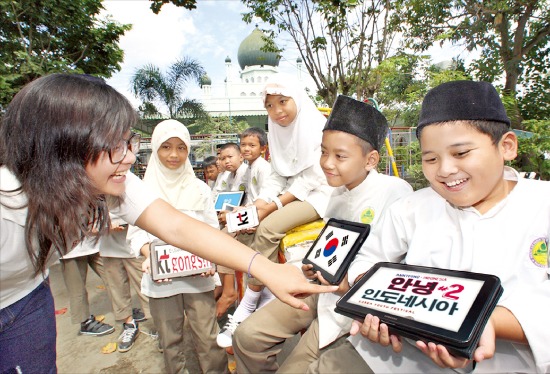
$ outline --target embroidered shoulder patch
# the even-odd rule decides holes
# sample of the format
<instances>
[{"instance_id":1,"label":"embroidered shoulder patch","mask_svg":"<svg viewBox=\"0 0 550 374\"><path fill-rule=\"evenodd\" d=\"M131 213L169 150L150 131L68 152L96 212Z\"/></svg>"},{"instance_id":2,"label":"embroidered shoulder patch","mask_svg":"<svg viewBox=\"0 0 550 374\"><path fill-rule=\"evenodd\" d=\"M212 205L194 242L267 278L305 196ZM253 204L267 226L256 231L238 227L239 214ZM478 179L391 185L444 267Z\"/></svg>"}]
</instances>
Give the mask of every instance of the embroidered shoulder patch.
<instances>
[{"instance_id":1,"label":"embroidered shoulder patch","mask_svg":"<svg viewBox=\"0 0 550 374\"><path fill-rule=\"evenodd\" d=\"M375 217L375 212L373 208L370 207L366 209L361 213L361 222L365 224L369 224L372 223Z\"/></svg>"},{"instance_id":2,"label":"embroidered shoulder patch","mask_svg":"<svg viewBox=\"0 0 550 374\"><path fill-rule=\"evenodd\" d=\"M546 268L548 265L548 243L546 238L538 238L530 245L530 259L536 266Z\"/></svg>"}]
</instances>

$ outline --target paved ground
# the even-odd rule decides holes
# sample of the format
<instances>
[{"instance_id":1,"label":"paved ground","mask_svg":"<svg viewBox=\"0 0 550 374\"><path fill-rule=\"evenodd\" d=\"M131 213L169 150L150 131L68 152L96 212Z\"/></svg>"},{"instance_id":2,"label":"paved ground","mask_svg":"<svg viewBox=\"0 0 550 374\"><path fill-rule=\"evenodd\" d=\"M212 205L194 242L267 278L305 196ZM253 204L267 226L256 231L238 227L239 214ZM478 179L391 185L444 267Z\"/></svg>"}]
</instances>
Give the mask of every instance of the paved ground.
<instances>
[{"instance_id":1,"label":"paved ground","mask_svg":"<svg viewBox=\"0 0 550 374\"><path fill-rule=\"evenodd\" d=\"M91 311L95 315L105 315L104 322L115 326L115 333L99 337L78 335L80 325L72 325L70 316L68 296L59 264L50 267L50 281L55 302L57 329L57 365L59 374L82 374L89 373L114 374L165 373L163 355L157 349L157 342L154 336L153 325L150 320L140 323L140 333L133 347L130 351L123 353L117 351L107 354L101 353L102 348L112 342L116 342L122 330L122 324L115 322L110 301L101 279L89 268L87 283L87 288ZM190 374L202 374L194 349L190 331L184 334L185 346L186 368ZM280 364L297 341L298 335L285 344L279 358ZM228 355L229 367L233 373L235 369L233 355ZM139 301L134 294L133 307L139 307ZM66 308L65 314L61 312Z\"/></svg>"},{"instance_id":2,"label":"paved ground","mask_svg":"<svg viewBox=\"0 0 550 374\"><path fill-rule=\"evenodd\" d=\"M88 276L88 290L92 313L96 315L105 315L105 322L115 326L115 332L102 337L84 336L78 335L79 326L71 323L68 301L68 296L59 265L54 265L50 272L51 286L55 301L55 307L58 312L67 307L66 313L57 315L57 366L60 374L100 373L104 374L117 373L131 374L140 373L164 373L163 355L157 349L157 341L151 336L152 322L148 320L140 324L141 332L133 348L125 353L114 352L109 354L102 354L100 349L111 342L116 342L122 330L121 324L116 324L109 299L106 291L99 277L90 269ZM185 334L186 338L186 365L190 374L201 373L189 334ZM134 306L139 307L139 302L136 297L134 301Z\"/></svg>"}]
</instances>

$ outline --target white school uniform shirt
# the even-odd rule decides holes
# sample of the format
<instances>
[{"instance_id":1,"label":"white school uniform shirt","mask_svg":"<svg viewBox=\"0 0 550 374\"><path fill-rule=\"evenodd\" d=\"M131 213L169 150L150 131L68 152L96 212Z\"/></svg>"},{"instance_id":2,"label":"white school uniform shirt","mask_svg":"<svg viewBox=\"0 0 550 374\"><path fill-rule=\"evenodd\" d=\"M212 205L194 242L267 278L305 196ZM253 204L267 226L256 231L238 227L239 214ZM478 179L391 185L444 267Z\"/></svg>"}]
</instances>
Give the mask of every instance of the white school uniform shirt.
<instances>
[{"instance_id":1,"label":"white school uniform shirt","mask_svg":"<svg viewBox=\"0 0 550 374\"><path fill-rule=\"evenodd\" d=\"M330 198L326 213L326 222L330 218L334 218L369 224L376 225L390 205L398 199L413 192L412 187L405 181L396 177L379 174L376 170L372 170L361 184L349 191L345 186L335 188ZM333 311L340 296L333 293L319 294L318 302L319 338L319 349L323 348L341 336L349 332L351 325L351 319Z\"/></svg>"},{"instance_id":2,"label":"white school uniform shirt","mask_svg":"<svg viewBox=\"0 0 550 374\"><path fill-rule=\"evenodd\" d=\"M225 191L227 191L222 188L223 185L227 185L227 180L231 172L227 171L218 174L216 181L212 190L211 197L212 195L212 201L215 202L219 193L220 192Z\"/></svg>"},{"instance_id":3,"label":"white school uniform shirt","mask_svg":"<svg viewBox=\"0 0 550 374\"><path fill-rule=\"evenodd\" d=\"M230 172L225 182L225 185L222 181L222 191L246 191L246 181L245 176L248 169L248 164L243 162L236 171L235 173Z\"/></svg>"},{"instance_id":4,"label":"white school uniform shirt","mask_svg":"<svg viewBox=\"0 0 550 374\"><path fill-rule=\"evenodd\" d=\"M512 312L521 324L530 346L497 340L495 356L476 365L475 373L528 372L550 373L550 330L547 317L550 310L550 281L548 247L550 236L550 182L522 179L514 169L506 167L504 179L518 181L507 197L482 216L475 208L458 208L451 205L431 188L422 189L394 204L386 214L383 221L377 226L349 269L350 281L366 271L375 263L381 261L399 262L403 259L408 264L492 274L500 278L504 291L498 303ZM404 343L402 354L396 354L390 348L371 343L360 335L349 338L366 363L376 372L410 373L423 372L444 372L412 344Z\"/></svg>"},{"instance_id":5,"label":"white school uniform shirt","mask_svg":"<svg viewBox=\"0 0 550 374\"><path fill-rule=\"evenodd\" d=\"M271 164L266 160L262 157L258 157L247 169L245 176L246 190L246 199L243 205L252 204L258 197L260 193L262 186L266 184L268 179L271 173Z\"/></svg>"},{"instance_id":6,"label":"white school uniform shirt","mask_svg":"<svg viewBox=\"0 0 550 374\"><path fill-rule=\"evenodd\" d=\"M320 217L325 217L325 214L329 198L333 190L327 183L326 178L318 161L311 166L300 172L294 176L289 177L281 176L273 169L267 182L261 189L258 198L270 203L276 197L288 191L299 200L308 202L312 205ZM320 157L320 148L319 150L319 159Z\"/></svg>"},{"instance_id":7,"label":"white school uniform shirt","mask_svg":"<svg viewBox=\"0 0 550 374\"><path fill-rule=\"evenodd\" d=\"M143 273L141 284L141 292L148 297L159 298L171 296L184 293L201 293L211 291L215 288L215 281L214 277L202 277L199 275L176 278L172 278L171 282L158 283L153 281L150 274ZM208 208L204 210L179 210L182 212L217 229L219 228L219 224L213 202L210 199L210 188L202 181L196 179L192 182L201 187L201 199L206 200L205 204ZM131 227L128 236L132 250L137 254L140 253L140 249L144 244L152 242L156 237L136 227ZM202 240L208 240L207 238L203 238ZM201 240L201 238L196 239Z\"/></svg>"},{"instance_id":8,"label":"white school uniform shirt","mask_svg":"<svg viewBox=\"0 0 550 374\"><path fill-rule=\"evenodd\" d=\"M130 246L130 244L127 240L128 226L127 225L124 229L119 231L111 230L108 235L101 236L99 243L99 249L101 257L122 258L135 258L136 256ZM110 216L112 225L121 225L127 223L111 213Z\"/></svg>"},{"instance_id":9,"label":"white school uniform shirt","mask_svg":"<svg viewBox=\"0 0 550 374\"><path fill-rule=\"evenodd\" d=\"M90 238L86 238L81 242L76 245L72 250L62 257L62 259L66 260L95 254L99 252L99 241L94 241L96 240Z\"/></svg>"},{"instance_id":10,"label":"white school uniform shirt","mask_svg":"<svg viewBox=\"0 0 550 374\"><path fill-rule=\"evenodd\" d=\"M0 310L22 299L35 289L48 275L48 268L59 258L55 251L47 262L45 274L33 275L34 269L27 253L25 242L25 224L27 213L27 208L13 209L8 207L18 208L25 205L27 198L25 194L0 194L1 203L0 208ZM126 192L114 203L109 206L128 222L134 223L146 207L158 196L144 185L138 177L128 172L126 179ZM12 190L17 188L21 185L15 176L3 165L0 169L0 190Z\"/></svg>"}]
</instances>

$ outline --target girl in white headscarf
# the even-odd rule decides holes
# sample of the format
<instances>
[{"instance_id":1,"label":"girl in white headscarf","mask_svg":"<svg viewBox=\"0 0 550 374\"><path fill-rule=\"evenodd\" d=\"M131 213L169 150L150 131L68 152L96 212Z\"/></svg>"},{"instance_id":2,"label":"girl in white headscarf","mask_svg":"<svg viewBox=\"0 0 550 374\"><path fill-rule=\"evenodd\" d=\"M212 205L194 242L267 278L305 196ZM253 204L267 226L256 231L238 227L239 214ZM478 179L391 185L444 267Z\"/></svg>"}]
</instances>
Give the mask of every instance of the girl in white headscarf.
<instances>
[{"instance_id":1,"label":"girl in white headscarf","mask_svg":"<svg viewBox=\"0 0 550 374\"><path fill-rule=\"evenodd\" d=\"M150 298L150 310L159 333L160 345L163 349L166 371L170 373L184 372L185 362L183 355L183 327L186 315L188 317L201 368L204 373L225 371L227 367L227 354L216 345L216 336L219 329L215 317L216 305L213 291L215 287L213 277L193 276L174 278L168 282L154 282L150 276L149 243L156 237L141 230L131 235L132 247L148 258L143 264L142 292ZM157 125L152 135L152 153L143 181L157 192L160 197L182 212L217 228L218 222L211 195L211 191L207 184L196 177L188 157L190 148L190 136L186 126L175 120L165 120Z\"/></svg>"},{"instance_id":2,"label":"girl in white headscarf","mask_svg":"<svg viewBox=\"0 0 550 374\"><path fill-rule=\"evenodd\" d=\"M238 239L274 262L278 262L278 253L279 243L287 231L300 225L323 218L332 188L328 184L319 163L321 151L322 132L326 119L316 107L303 88L299 87L296 79L282 74L277 74L268 80L261 95L268 114L268 143L273 171L265 186L261 186L259 197L254 202L261 222L254 233L238 235ZM229 347L232 343L232 334L238 324L250 315L253 311L262 306L273 298L268 289L256 279L249 279L245 294L238 307L218 336L218 344Z\"/></svg>"}]
</instances>

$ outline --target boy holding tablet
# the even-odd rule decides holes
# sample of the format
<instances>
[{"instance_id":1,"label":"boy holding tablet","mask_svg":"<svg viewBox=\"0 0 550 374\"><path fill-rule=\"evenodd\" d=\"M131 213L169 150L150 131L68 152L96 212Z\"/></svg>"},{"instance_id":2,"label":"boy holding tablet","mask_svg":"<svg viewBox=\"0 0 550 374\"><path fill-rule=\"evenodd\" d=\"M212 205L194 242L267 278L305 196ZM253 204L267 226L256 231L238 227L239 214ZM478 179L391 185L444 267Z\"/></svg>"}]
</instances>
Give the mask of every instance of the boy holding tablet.
<instances>
[{"instance_id":1,"label":"boy holding tablet","mask_svg":"<svg viewBox=\"0 0 550 374\"><path fill-rule=\"evenodd\" d=\"M330 198L325 217L371 224L376 223L386 207L397 199L413 191L405 180L380 174L376 170L379 160L379 150L383 143L388 131L387 121L381 113L368 104L340 95L335 103L331 114L323 130L320 164L329 185L335 188ZM328 294L327 299L310 296L305 299L311 309L307 312L302 311L295 313L276 299L244 320L235 331L233 345L239 373L276 372L303 373L310 362L318 356L320 348L325 347L349 331L352 320L334 313L334 305L339 296L335 294ZM304 334L296 347L279 369L275 355L281 351L283 341L309 327L308 331ZM311 278L317 277L310 270L313 265L303 265L304 273Z\"/></svg>"},{"instance_id":2,"label":"boy holding tablet","mask_svg":"<svg viewBox=\"0 0 550 374\"><path fill-rule=\"evenodd\" d=\"M219 160L225 171L225 177L215 189L216 197L221 192L238 191L242 191L246 193L247 188L246 183L246 175L248 168L248 164L243 162L244 159L241 153L240 146L235 143L231 142L223 145L220 148ZM218 264L217 269L222 285L222 295L217 299L216 314L217 318L220 319L230 306L236 300L237 296L235 288L235 274L234 270ZM218 213L218 221L222 230L225 228L227 210L220 210Z\"/></svg>"},{"instance_id":3,"label":"boy holding tablet","mask_svg":"<svg viewBox=\"0 0 550 374\"><path fill-rule=\"evenodd\" d=\"M322 354L320 359L309 367L309 372L387 372L400 373L423 372L441 372L443 368L475 368L475 372L546 372L550 370L549 330L540 318L541 314L550 309L550 290L548 248L550 237L550 183L520 178L518 173L504 164L517 156L517 140L498 94L491 84L483 82L457 81L443 84L429 91L423 102L417 133L422 152L422 167L431 187L420 190L394 204L377 227L350 267L348 274L351 281L357 281L364 272L379 261L404 262L408 264L492 274L500 278L504 291L484 330L472 360L451 355L443 345L403 339L390 334L387 326L371 315L365 317L363 324L354 322L351 341Z\"/></svg>"},{"instance_id":4,"label":"boy holding tablet","mask_svg":"<svg viewBox=\"0 0 550 374\"><path fill-rule=\"evenodd\" d=\"M258 196L260 190L268 179L271 172L271 164L261 156L267 151L267 135L263 129L256 127L249 127L240 134L240 149L242 156L248 165L244 178L246 189L245 201L241 205L245 206L253 203ZM217 315L220 319L235 302L238 296L235 284L235 275L233 270L224 267L220 267L223 273L223 290L221 296L217 302ZM243 244L249 245L254 234L242 234ZM269 292L270 297L269 300L274 296ZM266 287L265 291L270 291Z\"/></svg>"}]
</instances>

